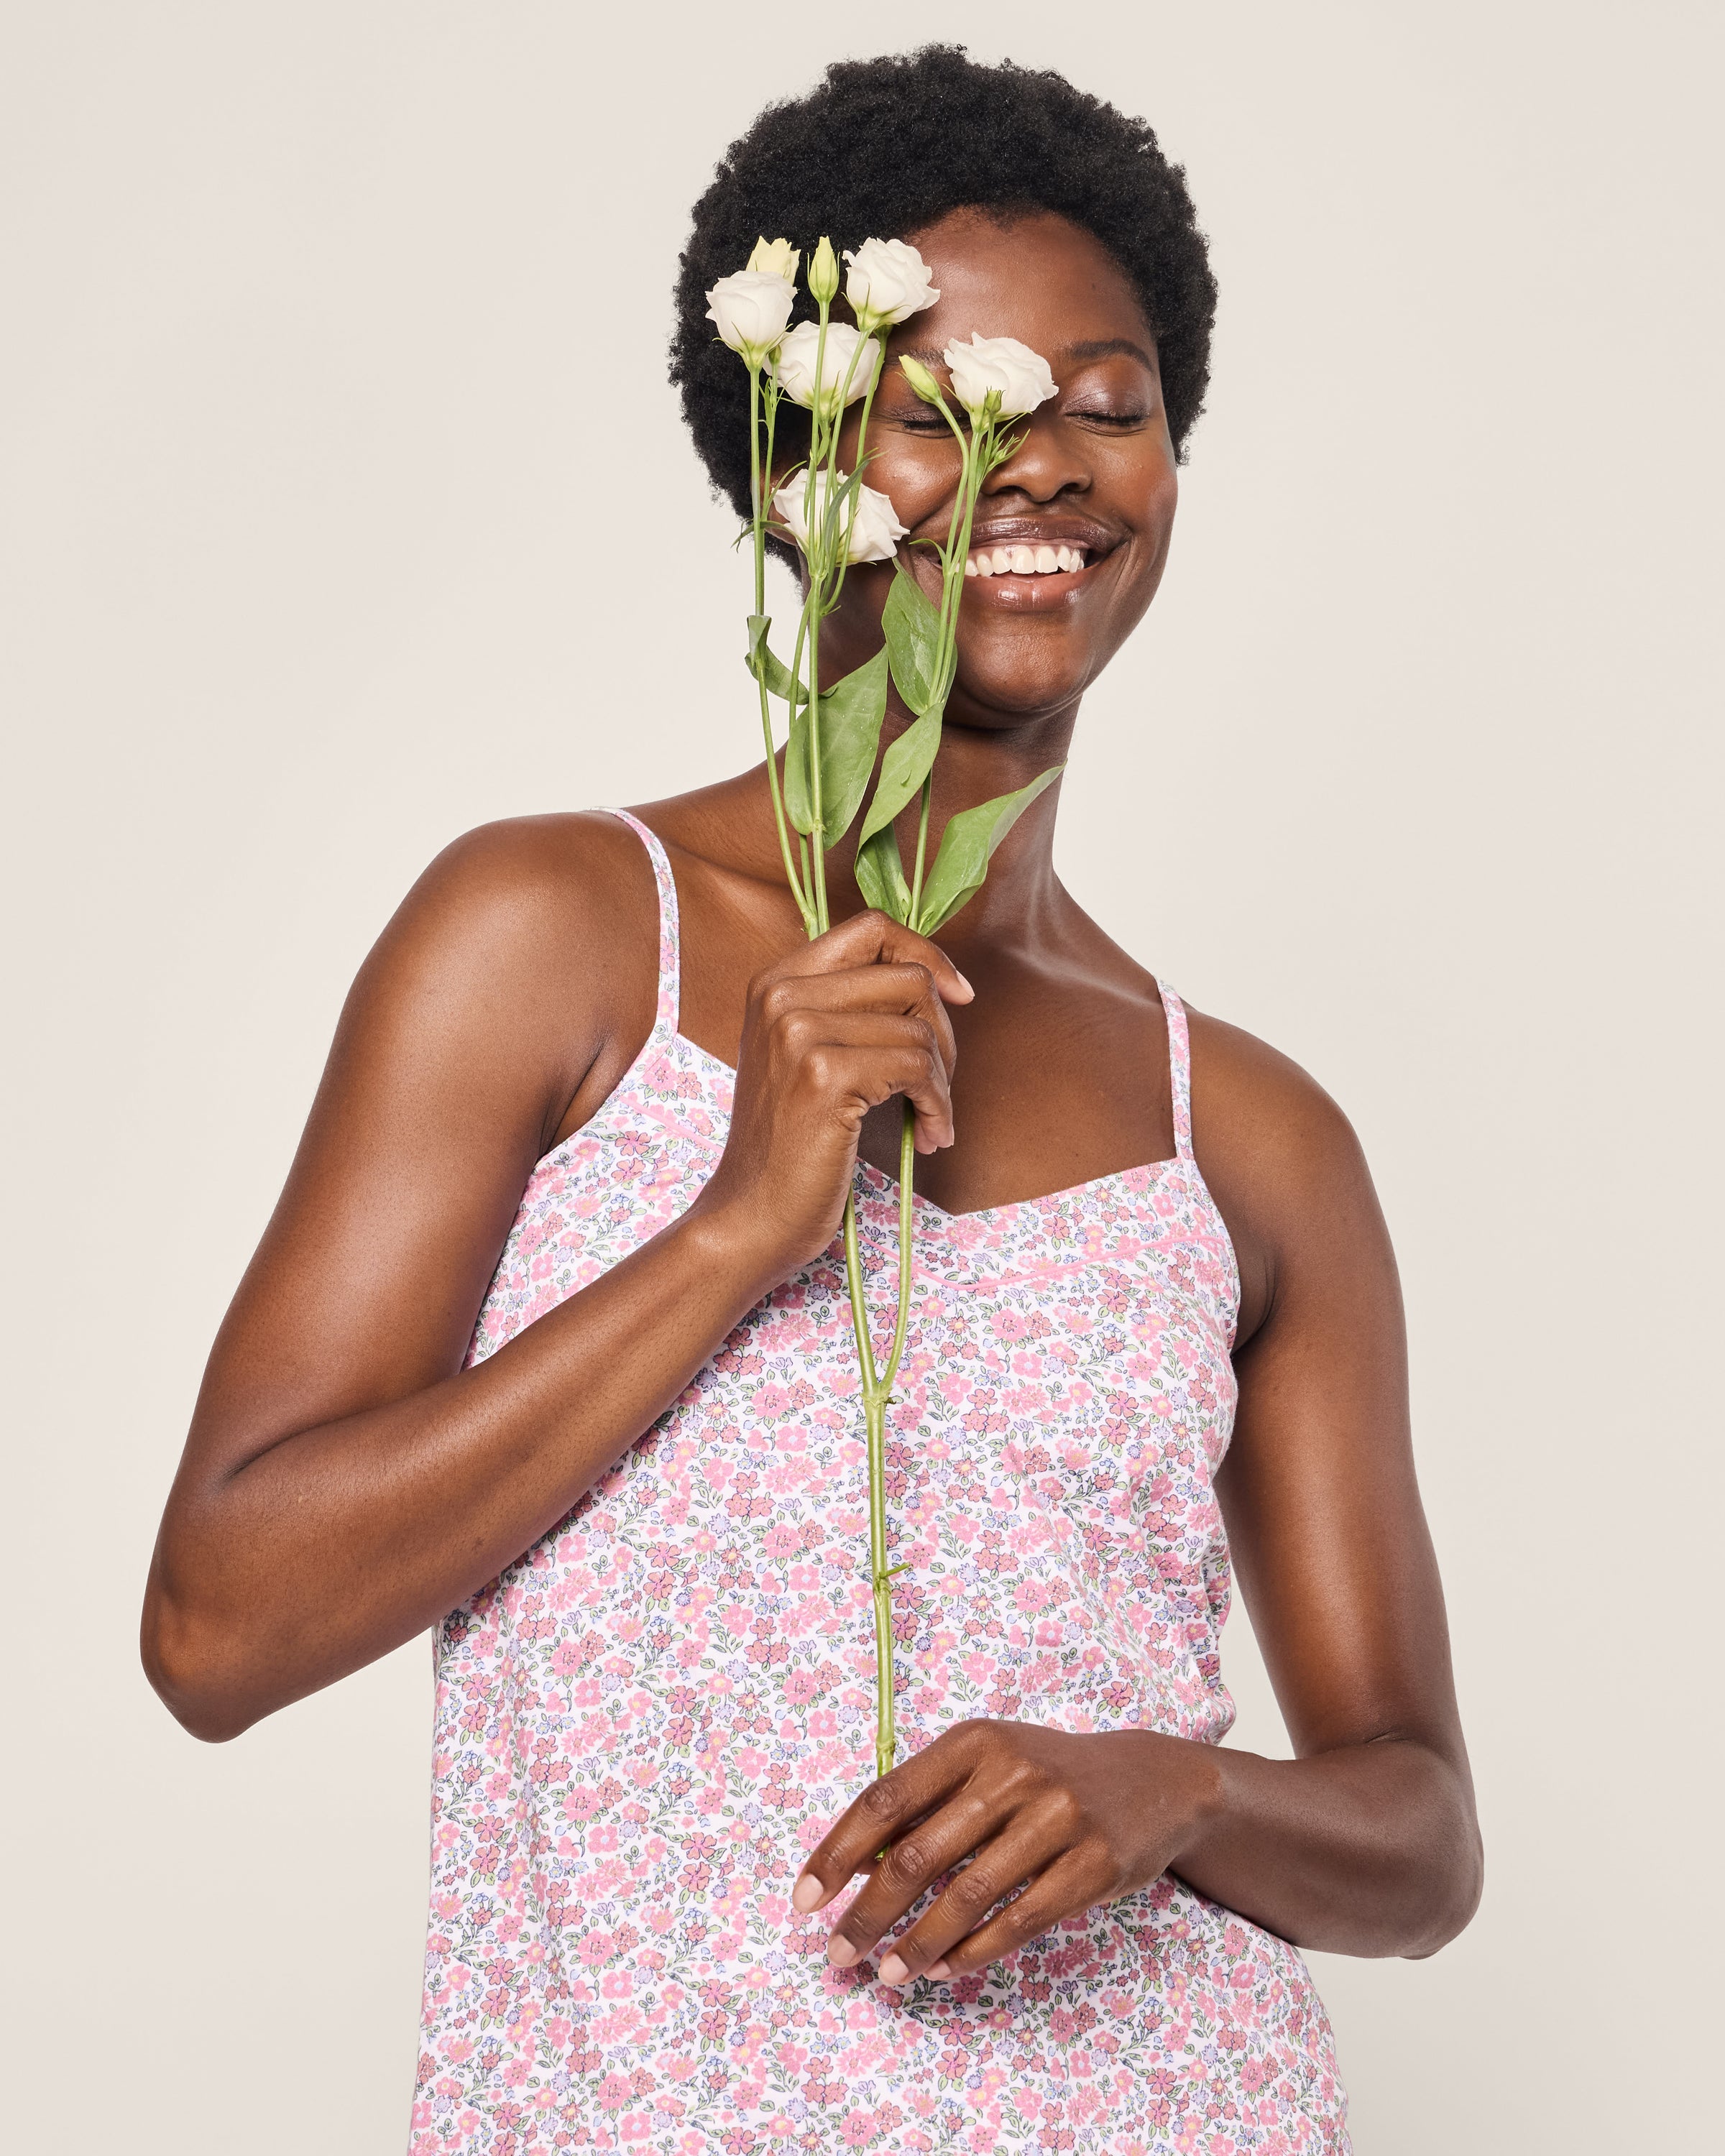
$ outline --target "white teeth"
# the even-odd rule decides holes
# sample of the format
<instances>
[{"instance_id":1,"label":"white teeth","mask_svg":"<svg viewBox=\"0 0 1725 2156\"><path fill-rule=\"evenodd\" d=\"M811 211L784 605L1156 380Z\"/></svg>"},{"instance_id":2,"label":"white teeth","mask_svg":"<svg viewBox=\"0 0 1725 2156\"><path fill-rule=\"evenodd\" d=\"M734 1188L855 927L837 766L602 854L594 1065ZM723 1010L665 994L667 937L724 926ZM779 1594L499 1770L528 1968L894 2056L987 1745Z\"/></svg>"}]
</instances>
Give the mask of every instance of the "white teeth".
<instances>
[{"instance_id":1,"label":"white teeth","mask_svg":"<svg viewBox=\"0 0 1725 2156\"><path fill-rule=\"evenodd\" d=\"M1083 549L1062 546L1021 544L975 552L967 558L965 571L966 577L1006 575L1051 574L1081 571L1086 564Z\"/></svg>"}]
</instances>

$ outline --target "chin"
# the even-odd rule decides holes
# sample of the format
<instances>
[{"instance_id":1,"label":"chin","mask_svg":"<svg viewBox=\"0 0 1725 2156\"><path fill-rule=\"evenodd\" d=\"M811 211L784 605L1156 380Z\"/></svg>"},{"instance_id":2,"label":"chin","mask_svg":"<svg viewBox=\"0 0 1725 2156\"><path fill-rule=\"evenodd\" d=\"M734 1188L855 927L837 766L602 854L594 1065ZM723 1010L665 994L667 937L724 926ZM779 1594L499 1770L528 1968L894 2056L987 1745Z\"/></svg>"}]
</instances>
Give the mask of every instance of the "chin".
<instances>
[{"instance_id":1,"label":"chin","mask_svg":"<svg viewBox=\"0 0 1725 2156\"><path fill-rule=\"evenodd\" d=\"M1021 667L1009 670L966 665L962 670L947 709L947 722L982 731L1001 731L1053 720L1069 711L1083 692L1090 676L1085 670L1060 669L1030 673Z\"/></svg>"}]
</instances>

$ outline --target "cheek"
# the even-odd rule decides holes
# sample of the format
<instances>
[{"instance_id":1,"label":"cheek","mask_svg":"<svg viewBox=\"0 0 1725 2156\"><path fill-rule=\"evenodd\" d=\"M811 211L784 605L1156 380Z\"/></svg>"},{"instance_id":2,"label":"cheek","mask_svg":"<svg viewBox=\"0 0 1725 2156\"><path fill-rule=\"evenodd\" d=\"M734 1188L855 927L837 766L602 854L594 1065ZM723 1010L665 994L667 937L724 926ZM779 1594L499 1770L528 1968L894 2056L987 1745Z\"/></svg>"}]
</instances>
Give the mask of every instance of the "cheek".
<instances>
[{"instance_id":1,"label":"cheek","mask_svg":"<svg viewBox=\"0 0 1725 2156\"><path fill-rule=\"evenodd\" d=\"M1116 475L1119 499L1132 505L1131 516L1142 531L1158 540L1164 538L1173 521L1178 495L1178 473L1170 446L1158 454L1135 459Z\"/></svg>"},{"instance_id":2,"label":"cheek","mask_svg":"<svg viewBox=\"0 0 1725 2156\"><path fill-rule=\"evenodd\" d=\"M955 449L901 439L887 444L876 444L866 475L867 483L890 497L901 521L914 531L948 502L957 485L958 466Z\"/></svg>"}]
</instances>

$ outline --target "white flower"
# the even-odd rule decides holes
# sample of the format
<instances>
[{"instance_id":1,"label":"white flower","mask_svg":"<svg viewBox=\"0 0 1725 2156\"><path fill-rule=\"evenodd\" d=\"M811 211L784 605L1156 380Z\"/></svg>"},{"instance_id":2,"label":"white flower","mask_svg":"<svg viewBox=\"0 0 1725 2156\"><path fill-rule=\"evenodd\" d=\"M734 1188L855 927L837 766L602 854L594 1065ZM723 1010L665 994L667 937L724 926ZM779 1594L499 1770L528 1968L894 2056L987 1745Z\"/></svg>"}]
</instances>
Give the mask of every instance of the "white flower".
<instances>
[{"instance_id":1,"label":"white flower","mask_svg":"<svg viewBox=\"0 0 1725 2156\"><path fill-rule=\"evenodd\" d=\"M1003 419L1023 416L1057 393L1047 362L1018 340L1009 337L984 337L973 332L968 346L956 341L947 346L943 355L957 398L975 419L982 414L985 401L992 393L999 395L999 414Z\"/></svg>"},{"instance_id":2,"label":"white flower","mask_svg":"<svg viewBox=\"0 0 1725 2156\"><path fill-rule=\"evenodd\" d=\"M889 496L865 485L858 488L847 560L851 563L885 562L894 557L896 541L907 536L907 529L899 522ZM809 550L809 525L805 515L809 476L803 471L773 495L773 506L796 544L806 556ZM817 528L823 523L829 491L828 474L823 470L815 475L814 521ZM852 514L848 505L839 511L841 518ZM845 485L846 475L839 473L835 485Z\"/></svg>"},{"instance_id":3,"label":"white flower","mask_svg":"<svg viewBox=\"0 0 1725 2156\"><path fill-rule=\"evenodd\" d=\"M818 322L801 322L785 337L778 356L778 375L781 387L797 403L811 408L814 402L814 372L820 332ZM860 331L842 323L828 323L823 362L822 418L829 420L838 410L839 398L862 337ZM880 346L870 339L868 351L857 358L845 402L853 403L865 393L879 366Z\"/></svg>"},{"instance_id":4,"label":"white flower","mask_svg":"<svg viewBox=\"0 0 1725 2156\"><path fill-rule=\"evenodd\" d=\"M721 279L706 295L710 303L707 317L716 324L721 340L752 367L762 363L783 336L795 299L794 286L781 275L747 270Z\"/></svg>"},{"instance_id":5,"label":"white flower","mask_svg":"<svg viewBox=\"0 0 1725 2156\"><path fill-rule=\"evenodd\" d=\"M763 235L759 238L746 266L747 271L774 275L793 283L800 251L793 249L787 239L780 238L768 243Z\"/></svg>"},{"instance_id":6,"label":"white flower","mask_svg":"<svg viewBox=\"0 0 1725 2156\"><path fill-rule=\"evenodd\" d=\"M932 273L915 248L904 242L870 238L856 251L846 250L845 259L850 266L845 293L863 333L902 322L911 315L933 305L941 295L932 285Z\"/></svg>"}]
</instances>

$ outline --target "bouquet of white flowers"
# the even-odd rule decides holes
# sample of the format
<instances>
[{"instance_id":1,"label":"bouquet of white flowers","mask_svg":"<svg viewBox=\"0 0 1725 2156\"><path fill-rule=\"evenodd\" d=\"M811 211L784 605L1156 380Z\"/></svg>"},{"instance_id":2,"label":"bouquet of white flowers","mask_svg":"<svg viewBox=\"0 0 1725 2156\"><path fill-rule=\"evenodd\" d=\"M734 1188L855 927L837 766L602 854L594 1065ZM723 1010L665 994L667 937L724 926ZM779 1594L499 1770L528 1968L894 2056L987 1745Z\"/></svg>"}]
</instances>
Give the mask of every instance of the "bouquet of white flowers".
<instances>
[{"instance_id":1,"label":"bouquet of white flowers","mask_svg":"<svg viewBox=\"0 0 1725 2156\"><path fill-rule=\"evenodd\" d=\"M830 318L841 282L837 256L824 236L809 259L806 282L817 318L789 328L799 254L786 239L760 240L744 270L721 280L708 294L710 319L749 370L754 608L748 619L747 665L757 685L773 804L786 876L810 939L829 927L824 857L850 832L880 761L879 776L856 838L854 872L866 901L922 934L932 935L983 886L991 854L1024 808L1060 773L1057 765L1019 791L961 812L948 821L932 866L927 861L932 778L956 668L957 621L975 506L983 484L1019 446L1009 427L1055 392L1046 362L1014 339L975 335L943 352L961 419L928 370L907 357L899 362L916 395L941 412L960 447L960 478L946 540L937 546L942 593L937 607L901 562L886 604L882 651L839 682L824 682L819 672L820 624L837 606L850 564L893 560L907 534L887 496L865 484L867 426L891 330L940 298L917 250L902 241L871 239L847 255L844 292L855 326ZM896 1758L891 1590L885 1509L884 1455L887 1411L905 1346L912 1279L914 1119L906 1102L901 1149L899 1295L888 1353L877 1360L868 1322L853 1195L844 1210L843 1239L866 1429L877 1685L876 1773L886 1774ZM788 667L770 649L765 603L766 541L770 525L796 544L804 564L804 595ZM787 396L809 413L809 456L770 495L778 404ZM911 721L880 757L889 675ZM863 400L852 472L837 469L845 413ZM914 863L906 875L895 824L918 803ZM788 714L782 781L772 705L778 701Z\"/></svg>"}]
</instances>

